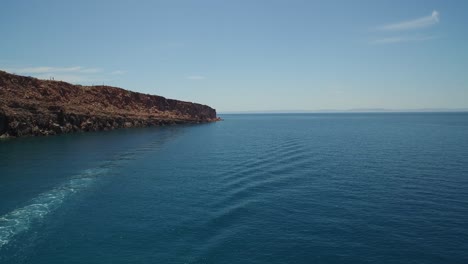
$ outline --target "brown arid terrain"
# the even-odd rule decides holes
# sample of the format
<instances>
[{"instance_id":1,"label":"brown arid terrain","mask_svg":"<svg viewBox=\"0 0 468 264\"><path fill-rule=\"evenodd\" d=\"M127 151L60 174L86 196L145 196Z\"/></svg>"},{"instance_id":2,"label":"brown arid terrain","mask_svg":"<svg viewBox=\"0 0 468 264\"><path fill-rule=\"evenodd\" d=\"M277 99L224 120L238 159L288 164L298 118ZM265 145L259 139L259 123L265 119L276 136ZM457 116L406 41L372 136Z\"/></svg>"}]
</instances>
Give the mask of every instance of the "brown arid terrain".
<instances>
[{"instance_id":1,"label":"brown arid terrain","mask_svg":"<svg viewBox=\"0 0 468 264\"><path fill-rule=\"evenodd\" d=\"M73 85L62 81L42 80L36 78L14 75L0 70L0 137L10 137L50 135L82 131L88 131L111 130L119 128L155 126L174 124L197 123L213 122L219 120L216 115L216 110L206 105L169 99L160 96L150 95L134 92L115 87L105 86L89 86Z\"/></svg>"}]
</instances>

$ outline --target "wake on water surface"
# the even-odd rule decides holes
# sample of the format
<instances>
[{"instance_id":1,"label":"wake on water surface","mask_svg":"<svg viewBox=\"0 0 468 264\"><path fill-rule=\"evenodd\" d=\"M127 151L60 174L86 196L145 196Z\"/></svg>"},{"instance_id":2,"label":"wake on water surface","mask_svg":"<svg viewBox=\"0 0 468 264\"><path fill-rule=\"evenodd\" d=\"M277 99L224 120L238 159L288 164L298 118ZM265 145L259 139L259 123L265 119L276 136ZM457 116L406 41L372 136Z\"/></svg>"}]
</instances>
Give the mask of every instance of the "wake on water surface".
<instances>
[{"instance_id":1,"label":"wake on water surface","mask_svg":"<svg viewBox=\"0 0 468 264\"><path fill-rule=\"evenodd\" d=\"M166 133L158 134L157 138L146 141L141 145L132 149L113 155L113 157L104 161L99 165L93 168L84 170L72 177L67 179L64 183L48 191L42 193L27 202L24 206L17 208L10 212L0 216L0 252L10 243L14 240L14 237L29 230L35 223L40 223L50 214L59 208L66 200L79 193L91 187L100 178L107 176L111 176L115 169L127 162L134 160L139 156L152 151L167 139L172 137L178 133L173 133L165 134Z\"/></svg>"},{"instance_id":2,"label":"wake on water surface","mask_svg":"<svg viewBox=\"0 0 468 264\"><path fill-rule=\"evenodd\" d=\"M97 177L105 175L109 172L109 168L96 168L86 170L63 184L47 192L44 192L28 202L26 206L14 210L0 217L0 249L7 244L17 235L28 230L33 223L39 222L50 213L59 208L62 203L72 195L81 191L87 188L95 181Z\"/></svg>"},{"instance_id":3,"label":"wake on water surface","mask_svg":"<svg viewBox=\"0 0 468 264\"><path fill-rule=\"evenodd\" d=\"M9 243L19 234L29 230L34 223L39 223L48 215L57 209L70 197L90 187L99 178L111 174L112 170L126 161L135 159L136 154L150 150L152 146L157 143L153 142L149 146L122 153L94 168L85 170L70 179L64 183L56 187L49 191L40 194L28 202L22 207L16 209L0 217L0 250Z\"/></svg>"}]
</instances>

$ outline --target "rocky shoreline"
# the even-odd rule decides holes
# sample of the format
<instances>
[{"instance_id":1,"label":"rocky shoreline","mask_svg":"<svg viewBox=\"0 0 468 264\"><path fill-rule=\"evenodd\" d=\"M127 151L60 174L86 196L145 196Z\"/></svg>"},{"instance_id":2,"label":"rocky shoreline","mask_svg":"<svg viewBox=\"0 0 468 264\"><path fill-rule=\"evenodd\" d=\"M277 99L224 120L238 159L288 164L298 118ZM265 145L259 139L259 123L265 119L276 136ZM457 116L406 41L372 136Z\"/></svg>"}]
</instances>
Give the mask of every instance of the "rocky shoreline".
<instances>
[{"instance_id":1,"label":"rocky shoreline","mask_svg":"<svg viewBox=\"0 0 468 264\"><path fill-rule=\"evenodd\" d=\"M0 71L0 138L31 136L44 136L75 132L102 131L122 128L156 126L177 124L200 123L212 122L220 120L216 115L216 110L206 105L169 99L160 96L150 95L134 92L115 87L105 86L89 86L73 85L65 82L45 80L11 74Z\"/></svg>"}]
</instances>

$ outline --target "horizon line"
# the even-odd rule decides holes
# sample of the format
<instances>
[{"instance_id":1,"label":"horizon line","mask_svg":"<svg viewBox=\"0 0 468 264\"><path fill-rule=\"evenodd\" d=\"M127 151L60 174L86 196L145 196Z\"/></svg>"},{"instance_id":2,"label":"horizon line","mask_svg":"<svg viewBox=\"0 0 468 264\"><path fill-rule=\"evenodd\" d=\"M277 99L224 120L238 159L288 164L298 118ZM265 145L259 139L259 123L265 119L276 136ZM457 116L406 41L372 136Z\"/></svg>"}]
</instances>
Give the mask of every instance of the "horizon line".
<instances>
[{"instance_id":1,"label":"horizon line","mask_svg":"<svg viewBox=\"0 0 468 264\"><path fill-rule=\"evenodd\" d=\"M336 109L305 110L260 110L232 111L218 111L217 114L296 114L319 113L453 113L468 112L468 108L428 108L406 109L374 109L370 108L368 109L346 109L342 110Z\"/></svg>"}]
</instances>

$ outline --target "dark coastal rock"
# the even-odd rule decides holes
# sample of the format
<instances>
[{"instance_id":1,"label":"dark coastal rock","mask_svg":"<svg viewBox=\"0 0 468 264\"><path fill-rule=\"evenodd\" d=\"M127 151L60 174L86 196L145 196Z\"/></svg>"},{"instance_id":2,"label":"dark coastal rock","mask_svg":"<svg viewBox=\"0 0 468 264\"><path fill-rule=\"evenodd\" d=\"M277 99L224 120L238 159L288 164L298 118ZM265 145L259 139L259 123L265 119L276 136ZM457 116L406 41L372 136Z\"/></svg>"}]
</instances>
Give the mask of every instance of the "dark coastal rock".
<instances>
[{"instance_id":1,"label":"dark coastal rock","mask_svg":"<svg viewBox=\"0 0 468 264\"><path fill-rule=\"evenodd\" d=\"M83 131L91 131L110 130L122 128L156 126L176 124L213 122L219 120L216 115L216 110L206 105L169 99L160 96L150 95L128 91L117 87L101 86L89 86L73 85L65 82L57 81L41 80L34 78L15 75L0 71L0 137L11 137L51 135Z\"/></svg>"},{"instance_id":2,"label":"dark coastal rock","mask_svg":"<svg viewBox=\"0 0 468 264\"><path fill-rule=\"evenodd\" d=\"M0 111L0 135L4 134L7 130L8 126L8 121L7 117L3 111Z\"/></svg>"}]
</instances>

